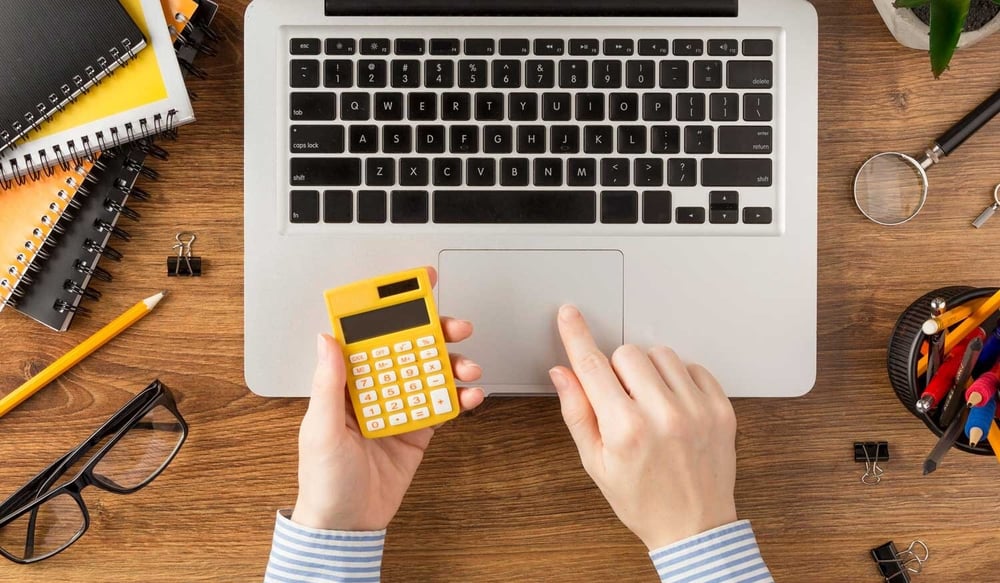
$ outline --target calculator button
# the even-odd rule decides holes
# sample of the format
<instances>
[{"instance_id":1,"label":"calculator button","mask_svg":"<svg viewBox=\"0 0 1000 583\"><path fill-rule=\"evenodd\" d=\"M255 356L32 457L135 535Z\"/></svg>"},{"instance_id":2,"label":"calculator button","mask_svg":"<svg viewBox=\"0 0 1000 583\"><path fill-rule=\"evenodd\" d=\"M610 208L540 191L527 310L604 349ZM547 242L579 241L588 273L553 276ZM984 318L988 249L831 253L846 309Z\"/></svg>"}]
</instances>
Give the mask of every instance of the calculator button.
<instances>
[{"instance_id":1,"label":"calculator button","mask_svg":"<svg viewBox=\"0 0 1000 583\"><path fill-rule=\"evenodd\" d=\"M411 407L415 407L426 403L426 397L421 393L417 393L419 394L412 395L407 398L407 404Z\"/></svg>"},{"instance_id":2,"label":"calculator button","mask_svg":"<svg viewBox=\"0 0 1000 583\"><path fill-rule=\"evenodd\" d=\"M363 353L355 353L350 355L349 359L352 364L355 364L367 361L368 357L367 353L361 352Z\"/></svg>"},{"instance_id":3,"label":"calculator button","mask_svg":"<svg viewBox=\"0 0 1000 583\"><path fill-rule=\"evenodd\" d=\"M401 342L394 345L394 351L398 353L401 352L406 352L412 350L413 346L411 342L405 341L406 342Z\"/></svg>"},{"instance_id":4,"label":"calculator button","mask_svg":"<svg viewBox=\"0 0 1000 583\"><path fill-rule=\"evenodd\" d=\"M433 358L438 356L438 350L435 348L430 348L423 350L419 354L420 359L426 359Z\"/></svg>"},{"instance_id":5,"label":"calculator button","mask_svg":"<svg viewBox=\"0 0 1000 583\"><path fill-rule=\"evenodd\" d=\"M363 377L356 380L356 389L361 390L370 388L374 387L374 382L372 377Z\"/></svg>"},{"instance_id":6,"label":"calculator button","mask_svg":"<svg viewBox=\"0 0 1000 583\"><path fill-rule=\"evenodd\" d=\"M422 381L418 379L419 380L414 380L404 383L404 390L407 392L413 392L422 390L423 386Z\"/></svg>"},{"instance_id":7,"label":"calculator button","mask_svg":"<svg viewBox=\"0 0 1000 583\"><path fill-rule=\"evenodd\" d=\"M371 372L371 368L368 364L357 366L352 369L352 373L357 376L368 374Z\"/></svg>"},{"instance_id":8,"label":"calculator button","mask_svg":"<svg viewBox=\"0 0 1000 583\"><path fill-rule=\"evenodd\" d=\"M423 371L426 373L430 373L437 372L441 370L441 362L438 360L433 360L427 362L423 364Z\"/></svg>"},{"instance_id":9,"label":"calculator button","mask_svg":"<svg viewBox=\"0 0 1000 583\"><path fill-rule=\"evenodd\" d=\"M416 358L414 354L410 353L402 355L397 358L397 363L400 365L404 365L411 364L416 362Z\"/></svg>"},{"instance_id":10,"label":"calculator button","mask_svg":"<svg viewBox=\"0 0 1000 583\"><path fill-rule=\"evenodd\" d=\"M405 413L398 413L400 414L390 415L389 420L390 425L395 426L401 425L407 423L407 418Z\"/></svg>"},{"instance_id":11,"label":"calculator button","mask_svg":"<svg viewBox=\"0 0 1000 583\"><path fill-rule=\"evenodd\" d=\"M404 368L400 371L402 378L406 379L415 377L419 375L419 369L415 366L410 366Z\"/></svg>"},{"instance_id":12,"label":"calculator button","mask_svg":"<svg viewBox=\"0 0 1000 583\"><path fill-rule=\"evenodd\" d=\"M379 418L380 419L374 419L367 422L367 429L370 431L376 431L381 430L385 428L385 424L383 419Z\"/></svg>"},{"instance_id":13,"label":"calculator button","mask_svg":"<svg viewBox=\"0 0 1000 583\"><path fill-rule=\"evenodd\" d=\"M367 406L363 408L363 414L365 418L373 417L377 416L381 414L381 407L377 404L372 404L374 405Z\"/></svg>"},{"instance_id":14,"label":"calculator button","mask_svg":"<svg viewBox=\"0 0 1000 583\"><path fill-rule=\"evenodd\" d=\"M375 367L377 371L380 371L392 368L393 364L391 359L384 359L376 362Z\"/></svg>"},{"instance_id":15,"label":"calculator button","mask_svg":"<svg viewBox=\"0 0 1000 583\"><path fill-rule=\"evenodd\" d=\"M417 347L424 347L431 346L435 344L435 340L433 336L427 336L417 339Z\"/></svg>"},{"instance_id":16,"label":"calculator button","mask_svg":"<svg viewBox=\"0 0 1000 583\"><path fill-rule=\"evenodd\" d=\"M397 379L396 373L394 371L390 371L379 374L378 379L380 384L383 385L395 382Z\"/></svg>"},{"instance_id":17,"label":"calculator button","mask_svg":"<svg viewBox=\"0 0 1000 583\"><path fill-rule=\"evenodd\" d=\"M376 358L382 358L388 356L390 353L388 347L380 347L372 350L372 356Z\"/></svg>"},{"instance_id":18,"label":"calculator button","mask_svg":"<svg viewBox=\"0 0 1000 583\"><path fill-rule=\"evenodd\" d=\"M398 385L390 385L382 389L383 398L389 399L400 395L400 390Z\"/></svg>"},{"instance_id":19,"label":"calculator button","mask_svg":"<svg viewBox=\"0 0 1000 583\"><path fill-rule=\"evenodd\" d=\"M440 386L445 384L445 378L443 374L438 374L427 377L427 381L428 387L433 387Z\"/></svg>"},{"instance_id":20,"label":"calculator button","mask_svg":"<svg viewBox=\"0 0 1000 583\"><path fill-rule=\"evenodd\" d=\"M442 388L430 392L430 397L435 414L443 414L451 412L453 410L451 402L451 398L448 389Z\"/></svg>"},{"instance_id":21,"label":"calculator button","mask_svg":"<svg viewBox=\"0 0 1000 583\"><path fill-rule=\"evenodd\" d=\"M377 401L377 394L375 390L369 391L360 394L359 399L361 403L371 403Z\"/></svg>"},{"instance_id":22,"label":"calculator button","mask_svg":"<svg viewBox=\"0 0 1000 583\"><path fill-rule=\"evenodd\" d=\"M420 407L411 411L411 415L412 419L417 420L425 419L429 417L430 413L427 407Z\"/></svg>"},{"instance_id":23,"label":"calculator button","mask_svg":"<svg viewBox=\"0 0 1000 583\"><path fill-rule=\"evenodd\" d=\"M387 412L397 411L401 411L403 408L403 403L402 399L394 399L392 400L386 401L385 406Z\"/></svg>"}]
</instances>

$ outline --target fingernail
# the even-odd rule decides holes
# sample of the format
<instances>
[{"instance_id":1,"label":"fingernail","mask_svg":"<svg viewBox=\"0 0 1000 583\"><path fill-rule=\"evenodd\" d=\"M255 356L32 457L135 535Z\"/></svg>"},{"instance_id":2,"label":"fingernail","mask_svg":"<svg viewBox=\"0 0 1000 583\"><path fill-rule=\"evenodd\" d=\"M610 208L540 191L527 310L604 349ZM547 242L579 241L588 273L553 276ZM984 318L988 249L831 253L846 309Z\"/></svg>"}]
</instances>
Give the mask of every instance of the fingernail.
<instances>
[{"instance_id":1,"label":"fingernail","mask_svg":"<svg viewBox=\"0 0 1000 583\"><path fill-rule=\"evenodd\" d=\"M575 306L566 304L562 306L559 311L559 317L565 320L569 320L580 316L580 312Z\"/></svg>"},{"instance_id":2,"label":"fingernail","mask_svg":"<svg viewBox=\"0 0 1000 583\"><path fill-rule=\"evenodd\" d=\"M557 391L560 391L565 385L565 378L562 372L556 367L554 367L548 371L551 380Z\"/></svg>"},{"instance_id":3,"label":"fingernail","mask_svg":"<svg viewBox=\"0 0 1000 583\"><path fill-rule=\"evenodd\" d=\"M320 362L325 362L329 359L330 351L329 344L323 334L319 334L317 337L317 357Z\"/></svg>"}]
</instances>

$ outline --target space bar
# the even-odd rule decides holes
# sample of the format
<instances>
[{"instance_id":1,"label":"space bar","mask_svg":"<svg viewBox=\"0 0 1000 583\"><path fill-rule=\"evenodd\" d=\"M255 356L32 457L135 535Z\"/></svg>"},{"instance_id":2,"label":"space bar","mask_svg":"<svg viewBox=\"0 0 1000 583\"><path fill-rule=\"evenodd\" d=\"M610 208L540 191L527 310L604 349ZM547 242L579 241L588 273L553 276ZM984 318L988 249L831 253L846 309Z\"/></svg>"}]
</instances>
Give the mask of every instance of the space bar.
<instances>
[{"instance_id":1,"label":"space bar","mask_svg":"<svg viewBox=\"0 0 1000 583\"><path fill-rule=\"evenodd\" d=\"M433 222L446 224L469 223L481 224L486 223L535 223L591 224L596 222L596 192L571 190L439 190L434 192L433 203Z\"/></svg>"}]
</instances>

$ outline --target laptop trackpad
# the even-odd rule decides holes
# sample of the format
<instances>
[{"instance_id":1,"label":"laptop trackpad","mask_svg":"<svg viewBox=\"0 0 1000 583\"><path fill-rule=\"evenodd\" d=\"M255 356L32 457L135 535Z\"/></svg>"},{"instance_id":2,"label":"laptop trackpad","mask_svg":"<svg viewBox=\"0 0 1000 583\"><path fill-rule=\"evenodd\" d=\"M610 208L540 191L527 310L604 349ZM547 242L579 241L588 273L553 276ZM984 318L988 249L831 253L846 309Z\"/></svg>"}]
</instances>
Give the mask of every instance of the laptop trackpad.
<instances>
[{"instance_id":1,"label":"laptop trackpad","mask_svg":"<svg viewBox=\"0 0 1000 583\"><path fill-rule=\"evenodd\" d=\"M568 303L576 305L584 314L601 349L609 353L623 343L623 254L618 251L543 250L539 251L479 251L445 250L439 254L440 283L438 289L439 313L473 321L475 329L473 337L454 348L477 361L484 369L483 384L488 393L533 393L552 388L547 371L556 364L568 364L558 335L556 317L559 306Z\"/></svg>"}]
</instances>

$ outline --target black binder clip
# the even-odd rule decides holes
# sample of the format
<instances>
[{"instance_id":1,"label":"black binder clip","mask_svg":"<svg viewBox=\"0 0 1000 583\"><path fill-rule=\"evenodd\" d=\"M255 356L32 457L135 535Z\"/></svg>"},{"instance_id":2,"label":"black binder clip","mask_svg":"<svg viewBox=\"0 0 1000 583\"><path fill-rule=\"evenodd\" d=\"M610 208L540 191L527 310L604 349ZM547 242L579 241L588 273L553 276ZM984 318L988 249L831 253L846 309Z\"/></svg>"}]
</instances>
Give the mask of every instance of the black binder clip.
<instances>
[{"instance_id":1,"label":"black binder clip","mask_svg":"<svg viewBox=\"0 0 1000 583\"><path fill-rule=\"evenodd\" d=\"M878 442L854 442L854 461L857 463L865 463L865 472L861 478L861 482L867 485L875 485L879 484L884 473L884 469L877 464L889 460L889 450L888 443L884 441Z\"/></svg>"},{"instance_id":2,"label":"black binder clip","mask_svg":"<svg viewBox=\"0 0 1000 583\"><path fill-rule=\"evenodd\" d=\"M911 583L910 574L920 574L924 565L930 557L929 549L925 543L919 540L915 540L903 551L899 553L892 540L878 547L871 549L871 556L876 563L886 583ZM922 550L922 556L917 554L917 549Z\"/></svg>"},{"instance_id":3,"label":"black binder clip","mask_svg":"<svg viewBox=\"0 0 1000 583\"><path fill-rule=\"evenodd\" d=\"M200 277L202 274L202 257L192 256L192 247L197 238L194 233L186 232L181 232L176 235L175 239L177 242L172 248L177 250L177 256L172 256L167 258L168 277Z\"/></svg>"}]
</instances>

